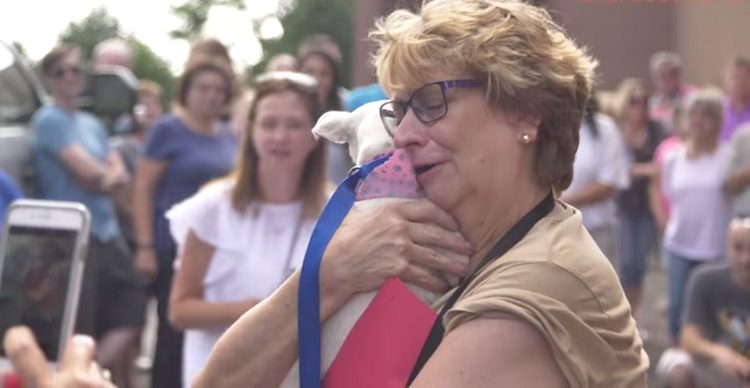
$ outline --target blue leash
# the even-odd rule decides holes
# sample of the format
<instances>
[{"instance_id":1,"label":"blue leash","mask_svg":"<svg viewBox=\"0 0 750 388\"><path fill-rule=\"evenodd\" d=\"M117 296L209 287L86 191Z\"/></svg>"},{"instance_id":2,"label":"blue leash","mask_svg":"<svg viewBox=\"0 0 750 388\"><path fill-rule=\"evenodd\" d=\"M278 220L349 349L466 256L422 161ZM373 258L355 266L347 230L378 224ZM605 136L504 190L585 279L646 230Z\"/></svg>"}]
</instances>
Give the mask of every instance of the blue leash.
<instances>
[{"instance_id":1,"label":"blue leash","mask_svg":"<svg viewBox=\"0 0 750 388\"><path fill-rule=\"evenodd\" d=\"M365 179L372 171L390 158L390 154L374 160L358 168L353 169L349 174L340 184L326 205L312 233L302 266L298 294L298 320L300 388L319 388L321 383L320 367L321 363L321 333L319 287L319 275L321 260L329 242L354 203L356 186L360 181Z\"/></svg>"}]
</instances>

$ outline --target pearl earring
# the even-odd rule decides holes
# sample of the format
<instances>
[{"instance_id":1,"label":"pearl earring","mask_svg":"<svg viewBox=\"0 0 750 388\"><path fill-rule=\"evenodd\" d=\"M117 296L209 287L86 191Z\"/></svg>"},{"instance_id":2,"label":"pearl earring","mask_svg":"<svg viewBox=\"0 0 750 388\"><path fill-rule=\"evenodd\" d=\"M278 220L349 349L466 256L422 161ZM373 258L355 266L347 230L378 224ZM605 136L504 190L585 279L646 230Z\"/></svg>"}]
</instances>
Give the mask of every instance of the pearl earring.
<instances>
[{"instance_id":1,"label":"pearl earring","mask_svg":"<svg viewBox=\"0 0 750 388\"><path fill-rule=\"evenodd\" d=\"M520 137L520 143L526 145L530 144L532 141L532 139L530 135L526 133Z\"/></svg>"}]
</instances>

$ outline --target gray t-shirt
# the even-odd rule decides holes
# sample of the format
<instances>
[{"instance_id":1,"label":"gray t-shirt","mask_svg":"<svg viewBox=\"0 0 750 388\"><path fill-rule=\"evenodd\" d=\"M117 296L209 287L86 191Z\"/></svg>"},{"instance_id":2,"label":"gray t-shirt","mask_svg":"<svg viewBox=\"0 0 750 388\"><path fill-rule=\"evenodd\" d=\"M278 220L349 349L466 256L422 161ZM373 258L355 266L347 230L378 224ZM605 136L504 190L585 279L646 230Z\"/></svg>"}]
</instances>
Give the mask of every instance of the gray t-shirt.
<instances>
[{"instance_id":1,"label":"gray t-shirt","mask_svg":"<svg viewBox=\"0 0 750 388\"><path fill-rule=\"evenodd\" d=\"M730 275L731 267L726 263L720 264L707 264L697 269L692 276L687 291L687 302L684 317L685 324L693 324L699 326L708 339L725 344L750 359L750 291L738 287Z\"/></svg>"}]
</instances>

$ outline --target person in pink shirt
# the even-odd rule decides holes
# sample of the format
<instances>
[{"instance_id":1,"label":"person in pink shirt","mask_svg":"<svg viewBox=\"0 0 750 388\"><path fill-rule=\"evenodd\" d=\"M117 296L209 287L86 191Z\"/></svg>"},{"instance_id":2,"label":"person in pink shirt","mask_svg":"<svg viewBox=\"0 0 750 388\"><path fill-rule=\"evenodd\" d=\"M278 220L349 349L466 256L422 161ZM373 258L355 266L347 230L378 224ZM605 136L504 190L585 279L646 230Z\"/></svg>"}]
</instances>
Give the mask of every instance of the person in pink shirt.
<instances>
[{"instance_id":1,"label":"person in pink shirt","mask_svg":"<svg viewBox=\"0 0 750 388\"><path fill-rule=\"evenodd\" d=\"M668 156L682 145L684 134L684 121L682 117L684 108L682 104L677 104L673 109L671 121L672 123L672 135L663 140L657 148L654 154L654 163L659 170L663 168L664 162ZM656 222L657 229L660 233L664 232L670 213L671 204L669 198L662 192L658 174L652 178L649 190L650 206Z\"/></svg>"}]
</instances>

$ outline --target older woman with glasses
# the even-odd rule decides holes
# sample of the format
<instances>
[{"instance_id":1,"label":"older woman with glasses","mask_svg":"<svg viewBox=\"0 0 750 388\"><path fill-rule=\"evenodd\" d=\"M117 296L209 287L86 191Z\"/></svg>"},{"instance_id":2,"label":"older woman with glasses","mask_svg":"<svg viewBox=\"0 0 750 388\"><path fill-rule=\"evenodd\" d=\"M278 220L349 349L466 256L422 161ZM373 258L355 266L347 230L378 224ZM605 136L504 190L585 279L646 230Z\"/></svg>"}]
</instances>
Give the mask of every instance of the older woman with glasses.
<instances>
[{"instance_id":1,"label":"older woman with glasses","mask_svg":"<svg viewBox=\"0 0 750 388\"><path fill-rule=\"evenodd\" d=\"M644 386L648 362L629 307L612 266L583 226L580 211L554 199L553 192L560 192L570 184L582 117L590 91L595 62L573 43L542 9L520 2L434 0L424 4L418 15L401 9L379 23L372 35L378 46L376 62L380 82L393 100L381 107L381 120L399 148L407 151L428 201L391 205L375 214L352 211L327 246L320 270L320 314L323 321L355 293L377 288L391 275L430 289L446 292L445 285L433 271L452 272L464 277L456 303L447 306L445 297L434 307L447 312L439 317L445 334L417 375L411 387L586 386ZM196 381L196 387L253 386L277 386L297 356L296 306L299 277L295 274L262 304L243 315L218 342L205 370ZM434 248L439 247L459 252L469 246L474 248L468 267L463 271Z\"/></svg>"},{"instance_id":2,"label":"older woman with glasses","mask_svg":"<svg viewBox=\"0 0 750 388\"><path fill-rule=\"evenodd\" d=\"M325 173L325 147L313 138L311 129L318 115L315 79L302 73L272 73L259 77L238 162L228 177L211 184L189 199L175 206L166 216L170 219L172 233L179 246L179 265L174 278L170 309L170 320L175 327L185 330L183 358L183 386L188 387L208 358L215 343L225 330L246 311L269 296L301 263L317 217L327 196Z\"/></svg>"},{"instance_id":3,"label":"older woman with glasses","mask_svg":"<svg viewBox=\"0 0 750 388\"><path fill-rule=\"evenodd\" d=\"M407 365L416 377L410 387L644 387L648 362L616 273L583 227L579 211L554 199L553 192L562 191L570 183L580 124L590 89L594 63L541 9L520 1L474 0L436 0L425 3L418 14L400 9L381 21L372 35L379 48L375 57L379 80L394 102L381 108L381 117L394 138L396 147L407 152L428 200L400 203L349 213L330 241L320 268L320 320L326 319L356 293L376 289L393 275L427 289L446 292L447 286L435 272L451 272L464 277L452 305L443 298L433 307L447 312L436 321L445 334L436 337L437 347L421 368ZM298 356L297 311L299 273L295 273L270 296L243 315L218 341L206 367L194 382L194 387L277 387ZM437 247L458 252L473 251L467 268L460 268Z\"/></svg>"}]
</instances>

